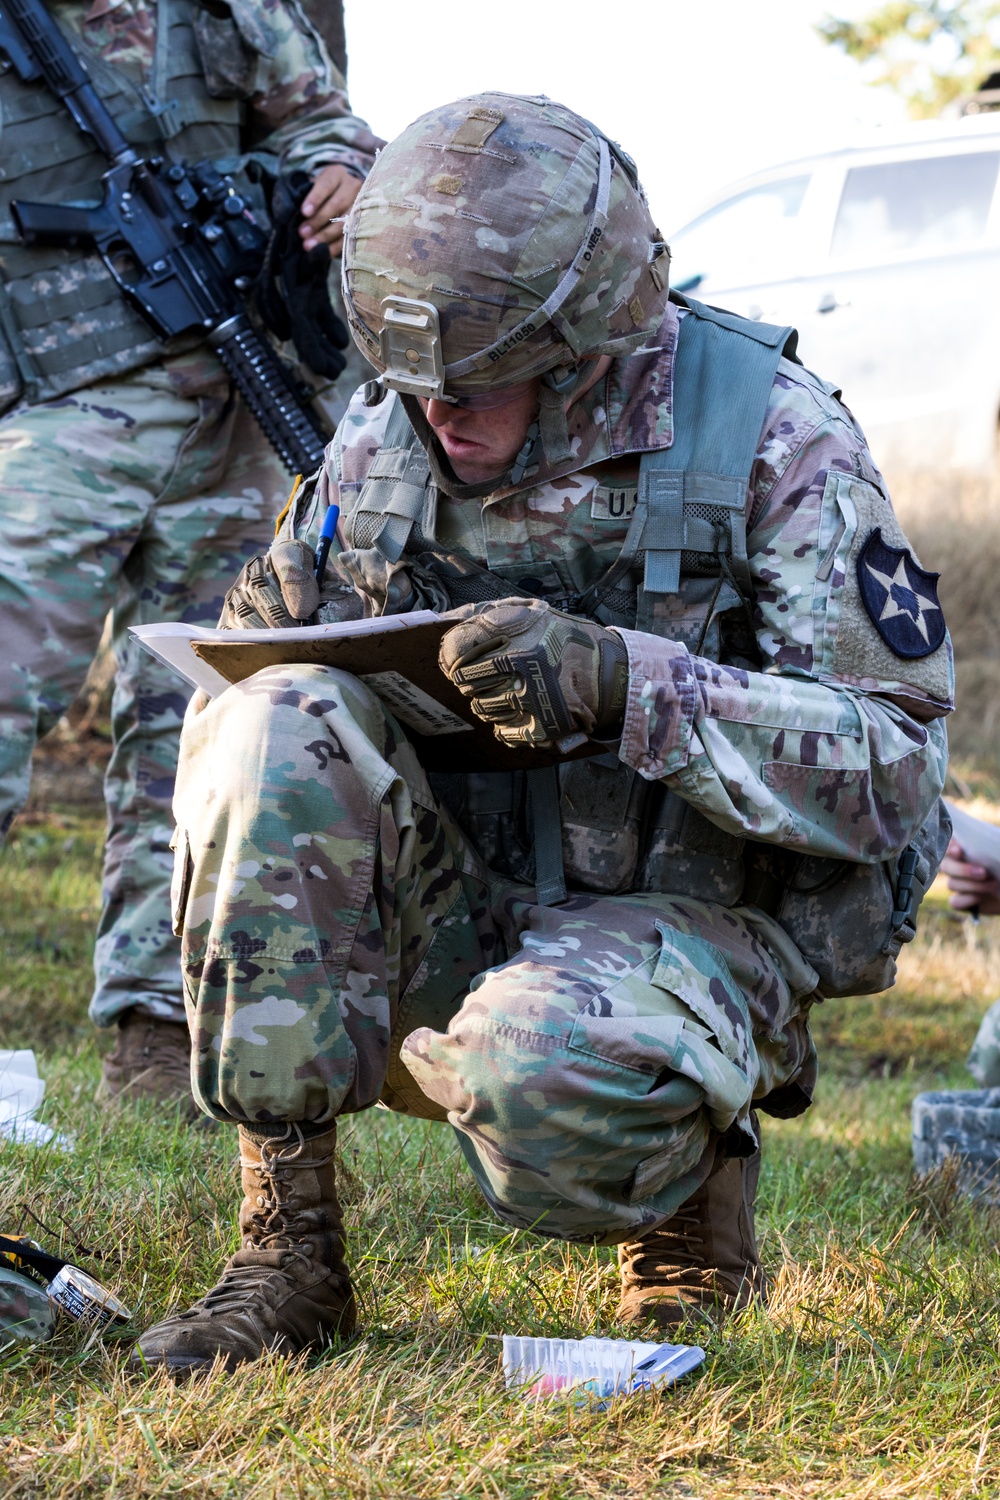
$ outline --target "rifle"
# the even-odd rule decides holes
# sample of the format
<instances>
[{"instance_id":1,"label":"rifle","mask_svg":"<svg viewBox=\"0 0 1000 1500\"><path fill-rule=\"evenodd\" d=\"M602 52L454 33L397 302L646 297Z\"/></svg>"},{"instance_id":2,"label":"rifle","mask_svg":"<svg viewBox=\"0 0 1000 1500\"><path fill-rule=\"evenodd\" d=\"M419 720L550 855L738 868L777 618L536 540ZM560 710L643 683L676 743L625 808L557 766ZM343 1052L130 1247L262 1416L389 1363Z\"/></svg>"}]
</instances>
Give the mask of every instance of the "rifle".
<instances>
[{"instance_id":1,"label":"rifle","mask_svg":"<svg viewBox=\"0 0 1000 1500\"><path fill-rule=\"evenodd\" d=\"M248 319L241 295L259 266L267 240L248 203L209 161L190 166L141 156L126 139L94 89L83 63L40 0L0 0L0 49L25 82L43 79L111 163L103 178L103 200L95 205L49 204L14 201L11 212L26 245L95 246L120 289L162 340L197 331L206 337L240 391L252 415L288 469L309 474L322 462L325 440L317 418L298 396L288 372Z\"/></svg>"}]
</instances>

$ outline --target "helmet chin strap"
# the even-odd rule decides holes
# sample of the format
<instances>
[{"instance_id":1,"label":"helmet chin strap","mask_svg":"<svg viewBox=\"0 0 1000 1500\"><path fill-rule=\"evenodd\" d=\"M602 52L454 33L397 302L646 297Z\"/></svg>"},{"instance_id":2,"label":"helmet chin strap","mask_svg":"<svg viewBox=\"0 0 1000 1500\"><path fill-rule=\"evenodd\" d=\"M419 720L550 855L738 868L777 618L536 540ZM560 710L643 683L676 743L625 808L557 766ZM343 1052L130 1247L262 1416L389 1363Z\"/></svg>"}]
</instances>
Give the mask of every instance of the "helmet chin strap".
<instances>
[{"instance_id":1,"label":"helmet chin strap","mask_svg":"<svg viewBox=\"0 0 1000 1500\"><path fill-rule=\"evenodd\" d=\"M579 365L557 367L541 377L538 423L543 454L548 466L553 467L569 461L573 456L569 437L566 406L568 398L580 382L582 373Z\"/></svg>"}]
</instances>

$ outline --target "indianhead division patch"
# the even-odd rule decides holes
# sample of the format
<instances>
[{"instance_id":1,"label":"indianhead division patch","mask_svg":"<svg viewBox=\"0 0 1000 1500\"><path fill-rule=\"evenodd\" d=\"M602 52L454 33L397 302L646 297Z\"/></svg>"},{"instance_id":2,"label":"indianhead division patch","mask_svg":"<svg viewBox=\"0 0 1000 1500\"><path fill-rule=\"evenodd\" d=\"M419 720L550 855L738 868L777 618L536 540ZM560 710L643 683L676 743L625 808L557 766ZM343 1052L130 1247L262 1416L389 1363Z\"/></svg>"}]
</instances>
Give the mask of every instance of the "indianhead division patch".
<instances>
[{"instance_id":1,"label":"indianhead division patch","mask_svg":"<svg viewBox=\"0 0 1000 1500\"><path fill-rule=\"evenodd\" d=\"M897 548L884 541L880 527L876 527L869 535L858 556L857 573L860 592L866 610L881 638L898 657L911 659L926 657L935 651L944 640L946 627L937 592L938 575L921 569L907 548Z\"/></svg>"}]
</instances>

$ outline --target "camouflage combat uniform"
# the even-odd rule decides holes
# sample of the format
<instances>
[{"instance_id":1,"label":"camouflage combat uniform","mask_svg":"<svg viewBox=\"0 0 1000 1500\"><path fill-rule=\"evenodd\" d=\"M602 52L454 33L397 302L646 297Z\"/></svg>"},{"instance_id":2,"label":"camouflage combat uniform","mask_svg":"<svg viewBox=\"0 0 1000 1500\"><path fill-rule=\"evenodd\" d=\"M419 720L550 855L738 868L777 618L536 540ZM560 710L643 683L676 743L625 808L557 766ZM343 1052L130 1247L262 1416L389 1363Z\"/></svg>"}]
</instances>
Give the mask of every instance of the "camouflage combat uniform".
<instances>
[{"instance_id":1,"label":"camouflage combat uniform","mask_svg":"<svg viewBox=\"0 0 1000 1500\"><path fill-rule=\"evenodd\" d=\"M114 702L114 750L106 787L109 829L92 1017L103 1026L135 1003L163 1019L182 1020L177 947L168 923L170 810L178 734L186 699L175 678L129 642L126 626L160 618L215 624L231 573L268 541L291 480L239 403L216 356L190 339L164 348L122 297L96 253L20 246L9 208L11 199L94 201L105 163L42 83L24 84L9 70L0 79L5 172L0 204L0 410L0 593L5 645L0 670L0 828L5 831L27 794L32 748L70 703L93 658L109 608L119 669ZM247 148L310 174L338 161L363 178L379 143L350 111L344 82L293 0L244 0L229 11L184 0L55 1L51 12L82 49L99 91L135 146L179 160L222 159L232 166Z\"/></svg>"},{"instance_id":2,"label":"camouflage combat uniform","mask_svg":"<svg viewBox=\"0 0 1000 1500\"><path fill-rule=\"evenodd\" d=\"M174 896L196 1052L196 1092L208 1112L264 1132L289 1120L318 1127L374 1103L450 1122L487 1201L509 1222L565 1238L620 1241L669 1216L706 1177L720 1133L738 1156L755 1150L751 1105L788 1115L808 1105L817 1066L807 1024L818 975L780 926L725 880L726 853L743 838L855 861L877 861L905 846L940 792L947 754L942 722L953 693L949 643L909 660L893 652L857 598L857 558L874 528L906 547L859 428L829 389L798 364L779 362L745 505L757 668L711 661L679 638L623 628L631 679L618 760L636 772L634 787L672 790L698 818L708 875L672 886L670 829L656 827L643 844L625 805L580 826L569 767L562 767L563 850L570 895L561 905L539 905L532 887L530 823L517 824L507 792L490 808L466 795L477 777L428 778L403 730L364 683L324 666L269 667L188 716L174 808L180 839ZM437 496L436 544L557 603L586 589L617 557L625 537L638 453L672 445L676 348L685 313L671 304L646 348L622 360L568 411L572 457L479 500ZM370 409L355 397L318 481L286 524L314 544L328 503L340 504L347 541L326 614L405 610L434 601L413 557L391 564L353 534L355 511L398 397ZM623 846L634 850L627 868L603 877Z\"/></svg>"}]
</instances>

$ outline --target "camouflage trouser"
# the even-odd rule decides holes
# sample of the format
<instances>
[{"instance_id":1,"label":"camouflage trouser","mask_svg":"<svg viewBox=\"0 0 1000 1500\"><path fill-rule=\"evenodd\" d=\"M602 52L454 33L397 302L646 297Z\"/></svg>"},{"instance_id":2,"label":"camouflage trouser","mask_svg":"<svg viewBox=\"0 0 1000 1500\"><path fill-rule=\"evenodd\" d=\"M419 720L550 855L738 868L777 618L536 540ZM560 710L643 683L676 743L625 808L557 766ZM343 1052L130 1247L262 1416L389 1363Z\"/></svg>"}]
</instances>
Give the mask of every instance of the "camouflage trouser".
<instances>
[{"instance_id":1,"label":"camouflage trouser","mask_svg":"<svg viewBox=\"0 0 1000 1500\"><path fill-rule=\"evenodd\" d=\"M810 1070L815 1060L805 1018L815 977L778 929L759 913L663 895L609 898L577 893L557 909L537 906L529 889L494 880L428 786L413 749L374 696L356 679L323 666L265 669L187 718L174 808L179 838L174 891L175 919L183 928L185 986L196 1049L195 1084L202 1106L218 1118L267 1124L291 1120L320 1123L376 1103L452 1123L487 1201L509 1222L560 1237L614 1241L673 1212L705 1174L715 1133L730 1130L737 1149L752 1150L749 1104Z\"/></svg>"},{"instance_id":2,"label":"camouflage trouser","mask_svg":"<svg viewBox=\"0 0 1000 1500\"><path fill-rule=\"evenodd\" d=\"M186 399L175 393L165 370L155 366L36 407L22 406L0 418L0 612L4 628L0 678L0 826L5 830L27 795L34 740L54 725L80 687L98 644L107 612L113 610L114 647L119 666L113 706L114 750L106 784L109 829L92 1017L104 1026L135 1002L166 1018L183 1019L177 942L169 926L171 802L179 732L188 695L182 683L127 637L127 626L160 618L216 624L225 591L249 556L266 546L291 480L243 409L219 398Z\"/></svg>"}]
</instances>

